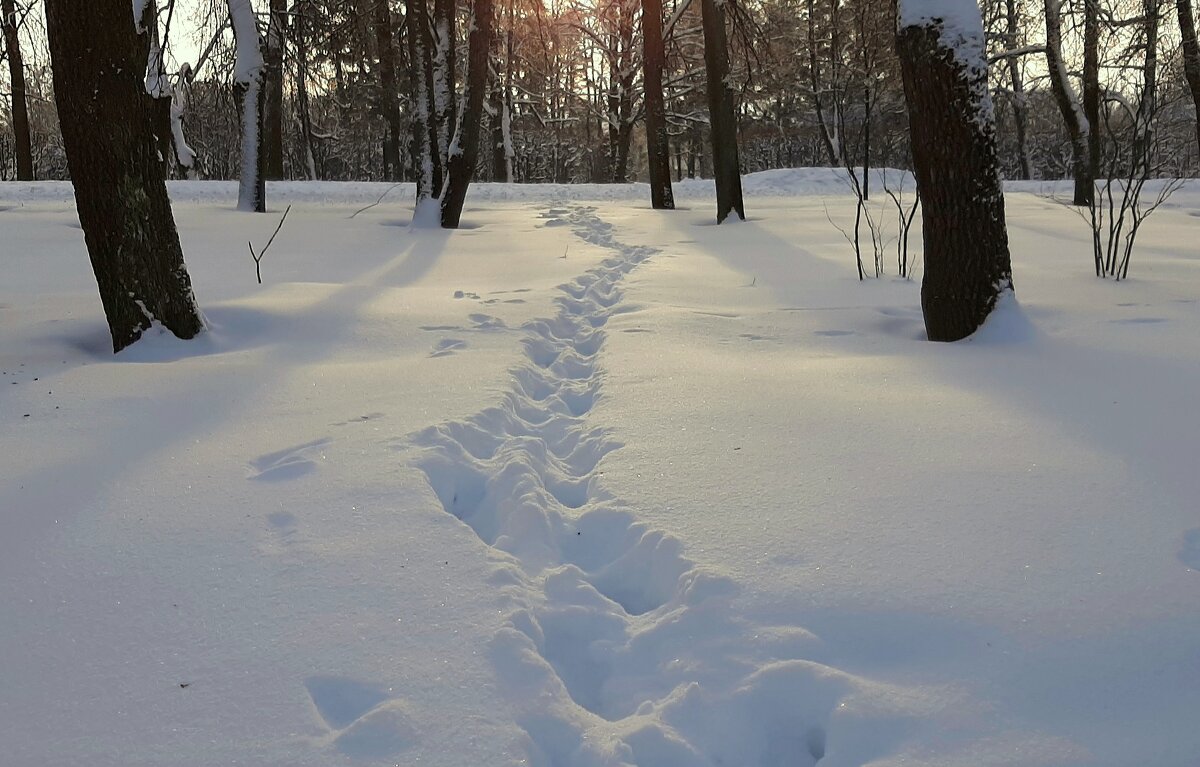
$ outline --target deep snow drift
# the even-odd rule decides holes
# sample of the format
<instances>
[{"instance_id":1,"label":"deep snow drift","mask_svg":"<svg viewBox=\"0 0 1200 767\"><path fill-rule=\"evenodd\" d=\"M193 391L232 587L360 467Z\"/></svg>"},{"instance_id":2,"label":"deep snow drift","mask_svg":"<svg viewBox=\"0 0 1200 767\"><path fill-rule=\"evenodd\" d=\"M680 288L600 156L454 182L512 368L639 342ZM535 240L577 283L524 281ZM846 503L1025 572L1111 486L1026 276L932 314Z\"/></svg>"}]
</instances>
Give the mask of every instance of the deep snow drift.
<instances>
[{"instance_id":1,"label":"deep snow drift","mask_svg":"<svg viewBox=\"0 0 1200 767\"><path fill-rule=\"evenodd\" d=\"M379 185L273 184L270 206L295 205L256 282L245 242L266 243L279 216L236 213L234 184L186 183L171 186L189 267L212 331L190 344L156 336L113 358L67 184L0 185L0 248L9 276L0 287L0 659L0 747L5 765L391 764L681 767L727 765L1194 765L1200 751L1200 483L1195 393L1200 383L1200 269L1194 234L1200 191L1189 186L1148 224L1127 284L1095 280L1084 222L1028 184L1008 199L1017 295L969 342L939 346L922 341L917 283L889 276L859 284L847 245L825 216L844 222L853 210L834 173L797 169L746 178L748 221L713 227L708 183L683 183L676 213L649 211L643 186L476 188L458 233L409 229L411 188Z\"/></svg>"}]
</instances>

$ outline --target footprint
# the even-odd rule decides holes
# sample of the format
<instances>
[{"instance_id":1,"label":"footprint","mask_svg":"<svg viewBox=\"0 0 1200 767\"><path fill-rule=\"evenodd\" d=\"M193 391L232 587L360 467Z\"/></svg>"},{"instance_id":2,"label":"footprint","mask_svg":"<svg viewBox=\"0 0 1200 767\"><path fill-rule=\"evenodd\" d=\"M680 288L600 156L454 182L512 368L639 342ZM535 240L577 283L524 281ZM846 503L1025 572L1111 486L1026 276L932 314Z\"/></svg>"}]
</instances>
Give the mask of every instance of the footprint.
<instances>
[{"instance_id":1,"label":"footprint","mask_svg":"<svg viewBox=\"0 0 1200 767\"><path fill-rule=\"evenodd\" d=\"M389 693L381 686L336 676L315 675L306 679L304 684L319 714L331 729L341 729L352 723L389 698Z\"/></svg>"},{"instance_id":2,"label":"footprint","mask_svg":"<svg viewBox=\"0 0 1200 767\"><path fill-rule=\"evenodd\" d=\"M429 356L433 358L441 357L450 355L467 347L467 343L464 340L448 338L440 341L435 344L432 351Z\"/></svg>"},{"instance_id":3,"label":"footprint","mask_svg":"<svg viewBox=\"0 0 1200 767\"><path fill-rule=\"evenodd\" d=\"M315 458L322 458L321 449L332 443L332 439L326 437L279 451L266 454L250 462L250 466L254 473L249 478L253 480L274 482L293 480L310 473L316 469Z\"/></svg>"},{"instance_id":4,"label":"footprint","mask_svg":"<svg viewBox=\"0 0 1200 767\"><path fill-rule=\"evenodd\" d=\"M1177 555L1180 562L1193 571L1200 572L1200 528L1195 528L1184 532L1182 545Z\"/></svg>"},{"instance_id":5,"label":"footprint","mask_svg":"<svg viewBox=\"0 0 1200 767\"><path fill-rule=\"evenodd\" d=\"M496 317L490 315L479 313L472 313L468 317L474 325L474 330L485 331L507 330L507 326L504 321Z\"/></svg>"}]
</instances>

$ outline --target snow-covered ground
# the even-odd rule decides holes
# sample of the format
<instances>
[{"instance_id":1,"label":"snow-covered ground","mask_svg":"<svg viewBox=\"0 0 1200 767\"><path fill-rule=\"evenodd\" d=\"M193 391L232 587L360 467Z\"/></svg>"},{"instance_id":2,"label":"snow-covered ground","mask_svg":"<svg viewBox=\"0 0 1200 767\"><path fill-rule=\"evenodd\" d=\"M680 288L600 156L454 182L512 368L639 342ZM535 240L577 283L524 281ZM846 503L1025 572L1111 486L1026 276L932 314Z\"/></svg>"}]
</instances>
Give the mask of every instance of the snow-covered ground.
<instances>
[{"instance_id":1,"label":"snow-covered ground","mask_svg":"<svg viewBox=\"0 0 1200 767\"><path fill-rule=\"evenodd\" d=\"M196 342L151 337L113 358L68 186L0 184L0 763L7 765L343 765L769 767L874 765L1194 767L1200 757L1200 291L1200 187L1189 186L1148 223L1126 284L1095 279L1084 222L1027 184L1008 197L1017 296L973 339L949 346L923 342L917 283L890 277L858 283L847 245L826 218L852 215L842 183L828 171L783 171L746 178L748 222L714 227L709 183L681 184L682 211L651 212L644 187L475 187L458 233L409 229L411 191L382 185L273 184L266 217L236 212L233 184L188 183L171 186L187 261L212 330ZM256 279L246 242L264 245L286 203L294 207Z\"/></svg>"}]
</instances>

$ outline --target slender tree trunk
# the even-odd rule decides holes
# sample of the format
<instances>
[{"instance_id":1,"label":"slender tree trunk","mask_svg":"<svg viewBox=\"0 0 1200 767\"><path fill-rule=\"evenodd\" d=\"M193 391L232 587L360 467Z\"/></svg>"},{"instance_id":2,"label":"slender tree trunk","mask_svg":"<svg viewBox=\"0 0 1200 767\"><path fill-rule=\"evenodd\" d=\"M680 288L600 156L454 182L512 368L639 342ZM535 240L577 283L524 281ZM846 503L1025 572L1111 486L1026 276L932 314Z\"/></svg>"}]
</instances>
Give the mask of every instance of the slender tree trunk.
<instances>
[{"instance_id":1,"label":"slender tree trunk","mask_svg":"<svg viewBox=\"0 0 1200 767\"><path fill-rule=\"evenodd\" d=\"M18 21L13 0L1 0L0 5L1 19L6 46L11 86L11 108L15 146L17 180L27 181L34 180L31 138L28 111L23 59L20 45Z\"/></svg>"},{"instance_id":2,"label":"slender tree trunk","mask_svg":"<svg viewBox=\"0 0 1200 767\"><path fill-rule=\"evenodd\" d=\"M1008 56L1008 65L1012 91L1012 104L1019 165L1021 179L1027 180L1031 178L1031 172L1026 135L1027 109L1024 85L1019 58L1015 56ZM1016 49L1020 30L1016 0L1006 0L1007 44L1010 49Z\"/></svg>"},{"instance_id":3,"label":"slender tree trunk","mask_svg":"<svg viewBox=\"0 0 1200 767\"><path fill-rule=\"evenodd\" d=\"M914 168L921 199L926 266L922 289L922 308L930 341L955 341L974 333L992 311L1001 293L1012 287L1003 193L996 156L994 117L989 104L987 71L982 28L944 30L941 21L906 13L905 0L901 0L897 44L908 108Z\"/></svg>"},{"instance_id":4,"label":"slender tree trunk","mask_svg":"<svg viewBox=\"0 0 1200 767\"><path fill-rule=\"evenodd\" d=\"M384 162L388 172L388 181L402 181L404 171L401 162L402 125L396 48L390 0L375 0L374 25L379 58L380 84L380 101L387 131L384 141Z\"/></svg>"},{"instance_id":5,"label":"slender tree trunk","mask_svg":"<svg viewBox=\"0 0 1200 767\"><path fill-rule=\"evenodd\" d=\"M1184 69L1196 116L1195 126L1198 152L1200 152L1200 44L1197 40L1196 28L1191 0L1176 0L1177 13L1181 35Z\"/></svg>"},{"instance_id":6,"label":"slender tree trunk","mask_svg":"<svg viewBox=\"0 0 1200 767\"><path fill-rule=\"evenodd\" d=\"M443 228L458 228L468 188L476 167L484 99L487 89L493 18L492 0L474 0L468 43L468 68L464 106L458 130L450 148L446 189L442 197L441 219Z\"/></svg>"},{"instance_id":7,"label":"slender tree trunk","mask_svg":"<svg viewBox=\"0 0 1200 767\"><path fill-rule=\"evenodd\" d=\"M283 79L288 0L270 0L269 15L264 51L263 88L264 92L263 139L265 174L266 179L278 180L284 178L283 154Z\"/></svg>"},{"instance_id":8,"label":"slender tree trunk","mask_svg":"<svg viewBox=\"0 0 1200 767\"><path fill-rule=\"evenodd\" d=\"M1093 129L1071 86L1062 53L1060 0L1045 0L1046 56L1051 89L1067 129L1072 148L1073 172L1075 180L1075 196L1074 201L1076 205L1089 205L1091 197L1085 192L1094 187L1094 179L1091 175L1089 156L1089 137Z\"/></svg>"},{"instance_id":9,"label":"slender tree trunk","mask_svg":"<svg viewBox=\"0 0 1200 767\"><path fill-rule=\"evenodd\" d=\"M438 132L433 110L432 97L434 86L432 41L428 24L428 8L426 0L405 0L408 29L409 60L412 106L411 110L412 117L411 122L414 138L416 189L416 205L418 216L422 215L422 211L434 197L441 184L440 164L437 160L438 152Z\"/></svg>"},{"instance_id":10,"label":"slender tree trunk","mask_svg":"<svg viewBox=\"0 0 1200 767\"><path fill-rule=\"evenodd\" d=\"M319 180L313 148L313 134L309 98L307 85L308 77L308 36L307 26L308 18L314 10L308 1L297 4L294 27L294 35L296 51L296 107L301 156L305 164L306 178L311 181Z\"/></svg>"},{"instance_id":11,"label":"slender tree trunk","mask_svg":"<svg viewBox=\"0 0 1200 767\"><path fill-rule=\"evenodd\" d=\"M456 80L457 68L456 43L457 39L456 22L457 0L434 0L434 39L432 68L433 72L433 94L432 98L437 145L436 161L439 179L446 177L450 146L457 126L457 85Z\"/></svg>"},{"instance_id":12,"label":"slender tree trunk","mask_svg":"<svg viewBox=\"0 0 1200 767\"><path fill-rule=\"evenodd\" d=\"M1087 173L1085 178L1077 177L1075 181L1075 205L1089 205L1093 203L1095 182L1100 174L1100 156L1101 152L1099 62L1099 17L1098 0L1084 0L1084 43L1083 100L1084 113L1089 127L1087 139Z\"/></svg>"},{"instance_id":13,"label":"slender tree trunk","mask_svg":"<svg viewBox=\"0 0 1200 767\"><path fill-rule=\"evenodd\" d=\"M663 71L665 64L665 53L663 37L662 0L643 0L642 25L644 48L643 64L644 68L645 115L652 208L657 209L674 209L674 202L671 181L670 152L663 87Z\"/></svg>"},{"instance_id":14,"label":"slender tree trunk","mask_svg":"<svg viewBox=\"0 0 1200 767\"><path fill-rule=\"evenodd\" d=\"M702 0L702 16L711 136L713 151L713 167L717 196L717 222L722 223L732 211L736 211L740 219L745 219L737 141L737 129L732 92L728 81L729 69L723 0Z\"/></svg>"},{"instance_id":15,"label":"slender tree trunk","mask_svg":"<svg viewBox=\"0 0 1200 767\"><path fill-rule=\"evenodd\" d=\"M149 50L147 35L138 35L129 0L46 0L47 29L52 59L56 102L79 216L116 352L132 343L157 321L180 338L192 338L204 328L203 319L196 305L173 218L154 135L152 100L146 92L143 76Z\"/></svg>"}]
</instances>

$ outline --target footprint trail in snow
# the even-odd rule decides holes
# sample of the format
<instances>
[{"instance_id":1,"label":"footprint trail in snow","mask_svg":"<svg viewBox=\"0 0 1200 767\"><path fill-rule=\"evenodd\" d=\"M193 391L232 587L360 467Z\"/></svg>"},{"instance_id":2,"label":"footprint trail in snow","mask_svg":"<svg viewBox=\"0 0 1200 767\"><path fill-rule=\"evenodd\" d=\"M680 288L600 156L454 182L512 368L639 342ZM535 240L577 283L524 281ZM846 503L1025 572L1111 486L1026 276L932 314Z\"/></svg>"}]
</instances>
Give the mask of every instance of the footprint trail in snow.
<instances>
[{"instance_id":1,"label":"footprint trail in snow","mask_svg":"<svg viewBox=\"0 0 1200 767\"><path fill-rule=\"evenodd\" d=\"M801 627L756 625L735 610L736 582L685 557L682 541L641 521L636 510L605 490L598 467L605 455L622 447L605 428L588 417L601 394L604 376L600 358L610 317L631 310L623 302L622 280L657 250L622 243L590 207L553 208L542 215L548 226L567 226L581 239L612 252L596 267L560 288L555 317L525 323L525 362L512 373L512 385L498 403L466 419L430 427L411 439L421 451L416 460L445 511L463 522L497 553L492 581L510 607L507 618L488 648L497 676L525 734L517 749L532 767L705 767L716 765L783 767L862 763L884 746L879 735L826 742L832 719L839 716L843 729L889 730L882 720L896 718L896 692L807 659L820 641ZM860 700L869 700L870 715L858 712Z\"/></svg>"}]
</instances>

